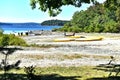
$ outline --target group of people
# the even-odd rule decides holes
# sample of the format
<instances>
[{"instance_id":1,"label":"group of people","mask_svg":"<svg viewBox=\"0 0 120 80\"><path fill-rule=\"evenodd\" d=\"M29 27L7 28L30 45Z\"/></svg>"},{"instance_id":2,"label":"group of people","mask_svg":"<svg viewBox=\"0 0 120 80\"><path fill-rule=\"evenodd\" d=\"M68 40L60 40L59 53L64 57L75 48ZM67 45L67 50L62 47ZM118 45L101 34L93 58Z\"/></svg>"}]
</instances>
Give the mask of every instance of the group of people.
<instances>
[{"instance_id":1,"label":"group of people","mask_svg":"<svg viewBox=\"0 0 120 80\"><path fill-rule=\"evenodd\" d=\"M18 36L19 36L27 35L28 37L28 32L22 33L24 32L18 32Z\"/></svg>"}]
</instances>

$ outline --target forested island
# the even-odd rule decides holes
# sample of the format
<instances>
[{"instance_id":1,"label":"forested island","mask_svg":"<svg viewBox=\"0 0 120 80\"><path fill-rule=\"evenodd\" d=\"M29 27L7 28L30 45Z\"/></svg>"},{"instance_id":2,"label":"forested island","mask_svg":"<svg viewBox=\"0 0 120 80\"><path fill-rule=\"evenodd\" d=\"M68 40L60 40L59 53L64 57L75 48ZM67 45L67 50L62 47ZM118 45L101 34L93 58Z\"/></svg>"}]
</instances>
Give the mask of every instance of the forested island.
<instances>
[{"instance_id":1,"label":"forested island","mask_svg":"<svg viewBox=\"0 0 120 80\"><path fill-rule=\"evenodd\" d=\"M42 21L41 25L54 26L62 26L66 23L70 21L64 20L47 20L43 22Z\"/></svg>"},{"instance_id":2,"label":"forested island","mask_svg":"<svg viewBox=\"0 0 120 80\"><path fill-rule=\"evenodd\" d=\"M106 5L105 1L104 3L100 3L96 2L95 4L91 6L86 10L79 11L75 12L70 22L66 23L64 26L64 27L57 29L54 30L70 32L88 32L86 33L95 32L100 33L102 32L107 33L105 32L115 33L119 33L120 31L120 6L116 4L112 3L109 4L111 5Z\"/></svg>"}]
</instances>

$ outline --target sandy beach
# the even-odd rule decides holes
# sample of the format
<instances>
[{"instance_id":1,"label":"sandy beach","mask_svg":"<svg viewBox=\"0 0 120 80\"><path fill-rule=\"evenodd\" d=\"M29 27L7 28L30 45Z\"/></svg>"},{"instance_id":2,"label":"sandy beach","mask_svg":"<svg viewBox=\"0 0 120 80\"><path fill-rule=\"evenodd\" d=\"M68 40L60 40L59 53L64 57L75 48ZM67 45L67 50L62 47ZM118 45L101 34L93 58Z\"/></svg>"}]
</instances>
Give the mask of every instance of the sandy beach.
<instances>
[{"instance_id":1,"label":"sandy beach","mask_svg":"<svg viewBox=\"0 0 120 80\"><path fill-rule=\"evenodd\" d=\"M77 41L61 42L54 42L54 39L59 38L64 38L64 37L63 33L57 33L53 32L52 34L43 35L31 36L24 36L20 38L22 38L29 44L35 44L41 46L51 46L49 47L29 47L19 47L23 49L24 50L16 50L13 54L9 56L9 60L11 64L12 63L15 61L20 60L22 61L20 65L21 67L26 66L30 66L32 65L41 67L58 66L67 66L65 67L72 66L81 66L88 65L95 66L101 64L107 64L109 61L111 56L115 57L116 61L116 63L120 64L120 34L114 34L106 33L100 34L96 33L96 34L77 33L76 35L89 36L100 36L104 37L103 40L99 41L95 41L81 42ZM1 60L3 57L4 56L0 56Z\"/></svg>"}]
</instances>

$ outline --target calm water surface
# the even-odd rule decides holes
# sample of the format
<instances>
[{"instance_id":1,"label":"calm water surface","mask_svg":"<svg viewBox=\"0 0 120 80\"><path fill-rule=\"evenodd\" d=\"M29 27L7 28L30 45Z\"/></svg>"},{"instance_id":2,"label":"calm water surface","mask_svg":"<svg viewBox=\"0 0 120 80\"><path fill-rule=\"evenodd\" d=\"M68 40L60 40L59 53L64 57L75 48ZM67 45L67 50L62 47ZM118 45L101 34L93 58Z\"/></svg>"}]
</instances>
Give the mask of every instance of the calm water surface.
<instances>
[{"instance_id":1,"label":"calm water surface","mask_svg":"<svg viewBox=\"0 0 120 80\"><path fill-rule=\"evenodd\" d=\"M0 28L5 32L3 33L13 33L22 32L34 30L51 30L55 28L59 28L62 26L43 26L37 23L10 23L6 24L0 24Z\"/></svg>"}]
</instances>

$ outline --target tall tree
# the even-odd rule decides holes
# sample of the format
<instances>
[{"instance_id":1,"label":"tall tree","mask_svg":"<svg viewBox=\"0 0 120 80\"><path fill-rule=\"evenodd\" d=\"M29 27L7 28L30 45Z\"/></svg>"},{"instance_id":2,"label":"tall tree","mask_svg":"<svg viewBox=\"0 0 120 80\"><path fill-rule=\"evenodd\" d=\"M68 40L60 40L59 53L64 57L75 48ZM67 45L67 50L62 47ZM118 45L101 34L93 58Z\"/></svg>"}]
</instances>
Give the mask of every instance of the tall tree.
<instances>
[{"instance_id":1,"label":"tall tree","mask_svg":"<svg viewBox=\"0 0 120 80\"><path fill-rule=\"evenodd\" d=\"M38 6L38 8L39 9L42 11L46 12L47 11L48 11L50 16L56 16L62 11L61 7L67 5L71 5L76 7L80 7L82 4L83 3L88 3L88 4L92 2L92 3L96 3L95 2L100 0L30 0L30 4L32 8L33 9L37 8L36 6ZM111 10L118 8L116 7L120 6L120 0L106 0L105 2L105 6L108 8L113 9Z\"/></svg>"},{"instance_id":2,"label":"tall tree","mask_svg":"<svg viewBox=\"0 0 120 80\"><path fill-rule=\"evenodd\" d=\"M92 2L93 3L97 0L30 0L30 4L33 10L34 9L35 9L38 3L38 9L40 9L40 10L45 12L48 11L50 16L56 16L62 11L61 8L63 6L68 5L72 5L76 7L80 7L82 4L83 3L88 3L88 4Z\"/></svg>"}]
</instances>

